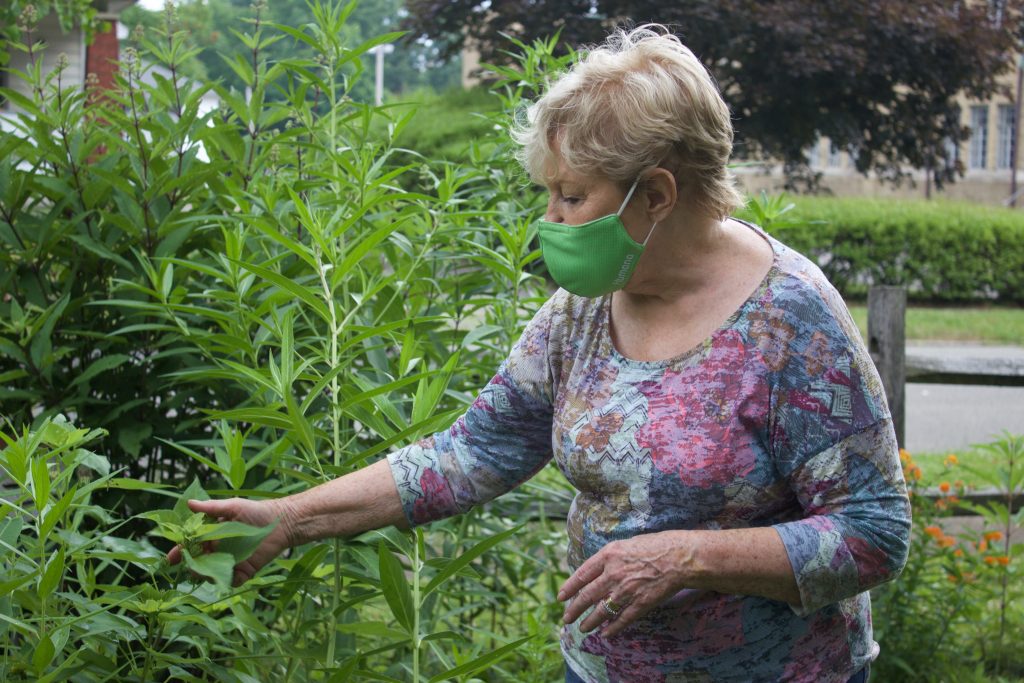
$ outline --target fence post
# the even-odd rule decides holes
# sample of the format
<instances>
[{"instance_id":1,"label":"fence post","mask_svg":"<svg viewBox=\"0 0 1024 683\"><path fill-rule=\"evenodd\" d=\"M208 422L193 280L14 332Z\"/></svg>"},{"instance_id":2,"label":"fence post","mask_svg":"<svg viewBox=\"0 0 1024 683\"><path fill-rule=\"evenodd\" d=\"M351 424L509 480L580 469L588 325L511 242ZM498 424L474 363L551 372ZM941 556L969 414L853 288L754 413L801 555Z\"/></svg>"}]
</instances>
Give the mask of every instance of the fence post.
<instances>
[{"instance_id":1,"label":"fence post","mask_svg":"<svg viewBox=\"0 0 1024 683\"><path fill-rule=\"evenodd\" d=\"M898 444L903 448L905 443L905 386L906 378L905 355L905 329L906 289L896 286L871 286L868 295L868 321L869 353L880 375L894 423Z\"/></svg>"}]
</instances>

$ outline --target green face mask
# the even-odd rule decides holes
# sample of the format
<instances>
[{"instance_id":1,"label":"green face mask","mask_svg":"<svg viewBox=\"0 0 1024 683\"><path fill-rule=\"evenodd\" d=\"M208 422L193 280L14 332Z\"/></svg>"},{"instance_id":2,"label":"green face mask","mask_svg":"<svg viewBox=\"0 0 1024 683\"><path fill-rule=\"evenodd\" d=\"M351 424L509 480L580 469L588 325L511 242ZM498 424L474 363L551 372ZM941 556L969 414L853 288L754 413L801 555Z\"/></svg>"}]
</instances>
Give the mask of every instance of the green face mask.
<instances>
[{"instance_id":1,"label":"green face mask","mask_svg":"<svg viewBox=\"0 0 1024 683\"><path fill-rule=\"evenodd\" d=\"M619 217L633 195L640 178L631 187L617 213L574 226L540 220L537 225L543 256L550 274L559 286L574 294L585 297L597 297L623 288L628 282L655 227L656 222L642 244L631 239Z\"/></svg>"}]
</instances>

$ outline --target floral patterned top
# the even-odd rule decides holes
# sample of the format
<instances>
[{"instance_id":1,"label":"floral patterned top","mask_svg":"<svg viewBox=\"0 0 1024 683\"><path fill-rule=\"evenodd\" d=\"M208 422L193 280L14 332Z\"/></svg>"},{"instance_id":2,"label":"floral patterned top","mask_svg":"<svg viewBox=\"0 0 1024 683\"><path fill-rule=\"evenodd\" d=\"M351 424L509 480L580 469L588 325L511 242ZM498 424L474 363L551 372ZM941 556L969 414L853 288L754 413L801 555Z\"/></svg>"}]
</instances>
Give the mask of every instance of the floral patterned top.
<instances>
[{"instance_id":1,"label":"floral patterned top","mask_svg":"<svg viewBox=\"0 0 1024 683\"><path fill-rule=\"evenodd\" d=\"M534 317L502 366L465 414L450 429L392 453L389 459L409 523L419 524L461 513L526 481L552 458L578 491L568 515L568 559L573 570L610 541L671 529L718 529L773 526L781 536L795 574L802 601L800 608L764 598L685 589L610 639L577 630L581 619L563 629L562 648L569 665L587 681L771 681L844 682L878 655L872 636L869 588L897 576L906 560L911 512L882 384L842 299L813 263L768 235L775 261L756 291L716 332L694 349L666 361L633 361L616 351L609 334L610 296L587 300L559 289Z\"/></svg>"}]
</instances>

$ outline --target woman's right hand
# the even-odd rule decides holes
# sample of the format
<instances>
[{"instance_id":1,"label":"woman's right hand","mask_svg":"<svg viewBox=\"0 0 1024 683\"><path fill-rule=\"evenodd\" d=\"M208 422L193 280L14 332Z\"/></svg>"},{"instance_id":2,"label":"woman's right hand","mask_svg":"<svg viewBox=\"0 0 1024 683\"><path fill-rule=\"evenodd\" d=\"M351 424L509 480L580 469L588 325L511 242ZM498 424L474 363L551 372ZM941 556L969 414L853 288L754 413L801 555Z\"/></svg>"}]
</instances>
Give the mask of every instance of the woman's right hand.
<instances>
[{"instance_id":1,"label":"woman's right hand","mask_svg":"<svg viewBox=\"0 0 1024 683\"><path fill-rule=\"evenodd\" d=\"M236 521L252 526L261 527L277 522L276 526L260 543L252 554L245 560L235 565L232 584L237 587L250 579L263 567L291 545L289 533L289 521L286 507L280 500L267 500L259 501L242 498L232 498L221 500L188 500L188 506L194 512L205 513L219 522ZM182 560L181 547L177 545L167 553L167 561L174 566ZM215 540L205 548L207 552L214 551L216 546Z\"/></svg>"}]
</instances>

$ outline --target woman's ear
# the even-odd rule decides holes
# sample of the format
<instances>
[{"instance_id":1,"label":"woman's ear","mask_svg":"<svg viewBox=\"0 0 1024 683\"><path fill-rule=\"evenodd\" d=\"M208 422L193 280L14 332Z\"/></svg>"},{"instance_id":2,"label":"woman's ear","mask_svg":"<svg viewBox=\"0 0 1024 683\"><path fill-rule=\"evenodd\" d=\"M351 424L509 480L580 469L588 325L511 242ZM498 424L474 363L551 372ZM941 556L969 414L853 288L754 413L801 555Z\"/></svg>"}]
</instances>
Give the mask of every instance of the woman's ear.
<instances>
[{"instance_id":1,"label":"woman's ear","mask_svg":"<svg viewBox=\"0 0 1024 683\"><path fill-rule=\"evenodd\" d=\"M658 167L649 172L643 182L643 191L642 195L645 202L645 209L651 222L660 222L664 220L671 214L678 200L677 180L672 173L666 169Z\"/></svg>"}]
</instances>

